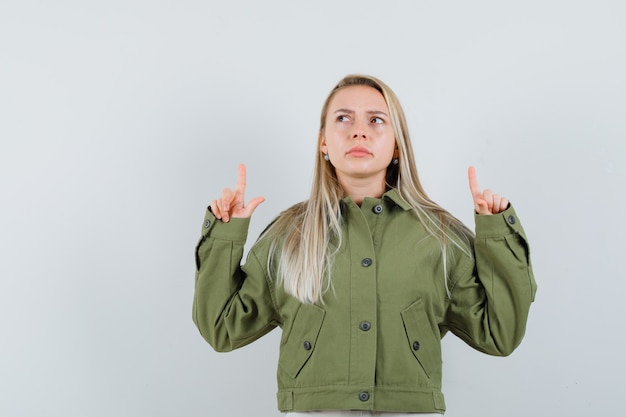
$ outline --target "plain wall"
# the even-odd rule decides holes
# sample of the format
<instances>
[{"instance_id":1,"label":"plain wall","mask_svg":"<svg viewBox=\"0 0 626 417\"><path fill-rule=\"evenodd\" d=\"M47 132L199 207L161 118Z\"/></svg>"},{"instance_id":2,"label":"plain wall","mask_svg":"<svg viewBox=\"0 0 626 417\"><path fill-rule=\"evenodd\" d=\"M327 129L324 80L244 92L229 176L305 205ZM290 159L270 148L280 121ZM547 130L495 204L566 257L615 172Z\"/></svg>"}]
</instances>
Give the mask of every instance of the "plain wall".
<instances>
[{"instance_id":1,"label":"plain wall","mask_svg":"<svg viewBox=\"0 0 626 417\"><path fill-rule=\"evenodd\" d=\"M626 285L623 270L626 155L626 7L624 1L312 1L40 1L1 1L0 7L0 416L277 416L275 375L280 330L228 355L215 353L202 339L190 319L195 274L193 253L207 203L236 181L238 163L248 164L248 197L266 196L252 220L249 244L276 214L309 194L321 104L333 85L347 73L360 72L380 77L396 91L407 113L422 180L429 195L473 228L472 203L466 176L467 165L477 165L479 183L511 198L531 240L531 254L539 289L523 344L509 358L493 358L472 350L451 335L444 338L444 391L450 416L608 416L620 413L626 369L624 327Z\"/></svg>"}]
</instances>

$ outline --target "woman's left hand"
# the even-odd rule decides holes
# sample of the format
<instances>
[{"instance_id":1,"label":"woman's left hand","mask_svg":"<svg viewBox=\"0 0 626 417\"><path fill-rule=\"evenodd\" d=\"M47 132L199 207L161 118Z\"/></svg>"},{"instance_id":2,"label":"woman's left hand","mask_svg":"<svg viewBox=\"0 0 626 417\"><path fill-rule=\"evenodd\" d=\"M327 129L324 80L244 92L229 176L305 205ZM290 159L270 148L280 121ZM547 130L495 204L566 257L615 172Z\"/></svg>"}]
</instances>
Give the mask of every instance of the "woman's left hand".
<instances>
[{"instance_id":1,"label":"woman's left hand","mask_svg":"<svg viewBox=\"0 0 626 417\"><path fill-rule=\"evenodd\" d=\"M488 215L497 214L506 210L509 205L508 199L500 195L493 193L491 190L487 189L481 192L480 188L478 185L476 174L476 170L473 166L469 166L468 173L470 190L473 198L475 211L481 215Z\"/></svg>"}]
</instances>

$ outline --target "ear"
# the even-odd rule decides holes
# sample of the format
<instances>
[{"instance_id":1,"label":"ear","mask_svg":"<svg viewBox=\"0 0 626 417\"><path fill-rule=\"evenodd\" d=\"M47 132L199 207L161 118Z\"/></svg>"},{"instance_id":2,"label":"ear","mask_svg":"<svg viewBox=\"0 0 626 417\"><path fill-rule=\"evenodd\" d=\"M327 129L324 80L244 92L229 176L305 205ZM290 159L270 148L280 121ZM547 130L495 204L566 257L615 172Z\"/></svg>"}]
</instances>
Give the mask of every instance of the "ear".
<instances>
[{"instance_id":1,"label":"ear","mask_svg":"<svg viewBox=\"0 0 626 417\"><path fill-rule=\"evenodd\" d=\"M322 134L320 134L320 151L325 154L327 154L327 146L325 138L326 137Z\"/></svg>"}]
</instances>

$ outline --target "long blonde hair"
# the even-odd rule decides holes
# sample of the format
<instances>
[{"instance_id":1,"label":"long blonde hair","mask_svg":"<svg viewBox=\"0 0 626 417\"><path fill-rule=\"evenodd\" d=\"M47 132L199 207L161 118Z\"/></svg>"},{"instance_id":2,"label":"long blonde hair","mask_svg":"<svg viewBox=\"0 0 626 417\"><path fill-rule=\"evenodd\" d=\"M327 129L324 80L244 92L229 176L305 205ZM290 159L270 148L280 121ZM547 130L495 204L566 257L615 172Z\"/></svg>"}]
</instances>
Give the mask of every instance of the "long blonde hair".
<instances>
[{"instance_id":1,"label":"long blonde hair","mask_svg":"<svg viewBox=\"0 0 626 417\"><path fill-rule=\"evenodd\" d=\"M271 239L268 269L270 276L276 276L278 285L284 285L285 291L304 303L314 303L323 302L322 297L332 285L331 271L334 255L341 245L341 227L342 219L340 202L344 195L332 164L325 160L319 146L325 127L327 113L330 101L339 90L351 86L370 86L382 94L388 107L398 149L399 164L389 164L386 177L388 187L397 189L405 201L411 205L417 217L429 233L439 241L441 247L446 287L448 291L447 274L448 243L453 244L471 257L470 244L472 233L457 219L429 198L420 183L404 113L396 95L386 84L374 77L356 74L344 77L331 91L322 107L316 157L314 178L309 199L286 210L277 219L264 233L264 237Z\"/></svg>"}]
</instances>

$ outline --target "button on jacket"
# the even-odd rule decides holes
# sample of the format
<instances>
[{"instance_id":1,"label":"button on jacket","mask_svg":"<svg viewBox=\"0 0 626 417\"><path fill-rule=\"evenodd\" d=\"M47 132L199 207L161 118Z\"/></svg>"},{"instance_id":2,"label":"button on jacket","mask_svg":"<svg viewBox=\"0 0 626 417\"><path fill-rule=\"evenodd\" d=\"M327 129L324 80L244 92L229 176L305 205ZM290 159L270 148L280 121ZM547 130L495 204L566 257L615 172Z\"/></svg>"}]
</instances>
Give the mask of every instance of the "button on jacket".
<instances>
[{"instance_id":1,"label":"button on jacket","mask_svg":"<svg viewBox=\"0 0 626 417\"><path fill-rule=\"evenodd\" d=\"M328 409L444 413L445 405L441 390L442 362L440 340L449 330L477 350L494 355L508 355L518 346L524 335L530 305L534 298L536 287L530 263L528 242L513 207L493 216L475 216L476 230L472 257L448 244L448 280L445 279L440 244L425 229L413 211L396 190L391 190L380 199L366 198L360 207L349 198L342 200L342 244L335 258L332 273L332 288L324 296L324 303L303 304L285 292L267 268L269 241L262 236L249 251L245 265L241 264L250 219L232 219L227 223L220 222L207 210L196 252L196 273L193 319L203 337L216 351L229 351L250 343L277 327L282 328L278 369L278 408L282 411L303 411Z\"/></svg>"}]
</instances>

